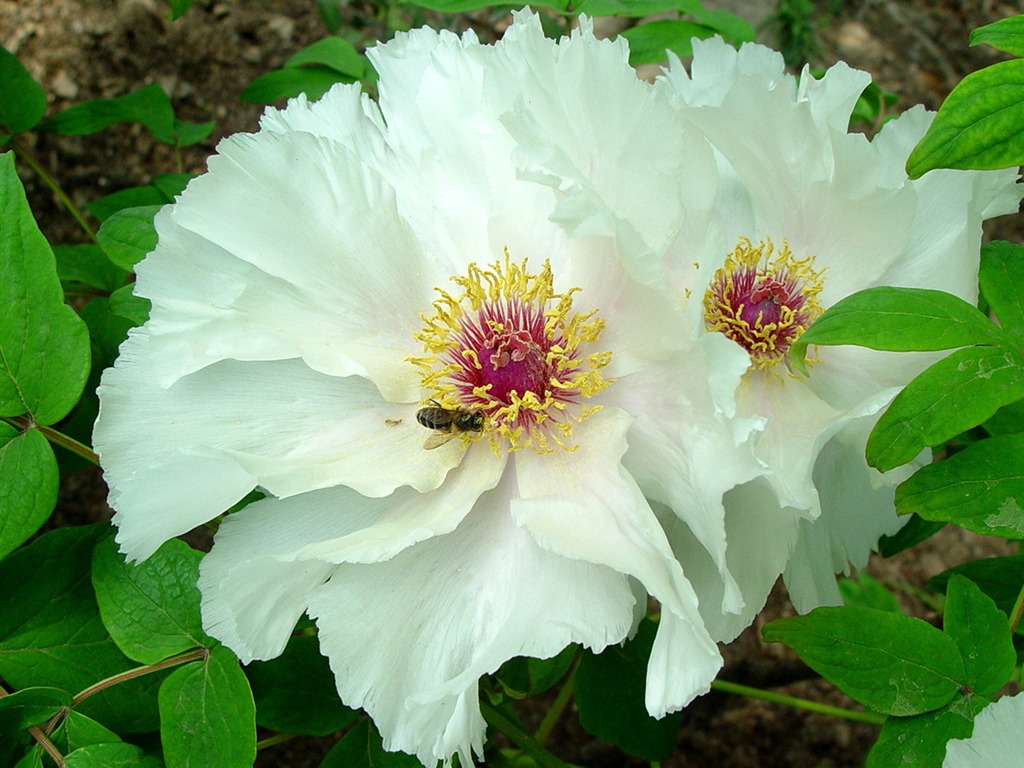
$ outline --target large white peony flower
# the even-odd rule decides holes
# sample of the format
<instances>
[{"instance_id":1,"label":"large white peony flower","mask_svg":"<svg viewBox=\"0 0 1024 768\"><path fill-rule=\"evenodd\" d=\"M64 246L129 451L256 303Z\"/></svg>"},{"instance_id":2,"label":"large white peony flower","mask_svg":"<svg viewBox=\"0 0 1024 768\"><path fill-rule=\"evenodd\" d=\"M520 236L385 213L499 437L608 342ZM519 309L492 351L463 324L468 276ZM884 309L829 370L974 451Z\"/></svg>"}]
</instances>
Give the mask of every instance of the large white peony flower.
<instances>
[{"instance_id":1,"label":"large white peony flower","mask_svg":"<svg viewBox=\"0 0 1024 768\"><path fill-rule=\"evenodd\" d=\"M228 138L180 199L158 216L159 246L138 267L137 293L153 302L150 322L133 332L100 387L101 413L93 436L106 474L123 552L144 559L164 541L216 516L257 487L268 495L225 520L201 569L204 626L246 661L277 656L303 611L315 618L344 702L370 712L389 749L415 753L425 765L458 753L463 766L482 752L484 726L477 700L478 679L514 656L551 657L572 641L599 650L628 636L647 593L661 601L662 613L647 680L647 708L658 717L707 690L722 660L698 613L698 599L643 493L667 489L701 541L721 538L721 493L702 486L730 488L762 471L716 420L707 383L712 377L735 389L747 358L714 334L700 343L732 363L709 371L701 354L687 361L683 318L673 298L630 279L619 262L622 243L640 241L635 228L571 228L550 187L532 181L527 133L587 170L591 188L641 225L654 216L680 220L686 196L712 183L715 161L703 140L681 129L667 96L634 77L624 43L598 42L586 21L570 40L547 41L535 16L520 13L500 44L482 47L473 36L415 30L369 52L380 77L380 108L353 87L336 87L314 105L301 98L264 116L259 133ZM641 184L652 176L674 192L651 207ZM680 424L692 431L693 441L665 440ZM622 462L627 448L652 460Z\"/></svg>"},{"instance_id":2,"label":"large white peony flower","mask_svg":"<svg viewBox=\"0 0 1024 768\"><path fill-rule=\"evenodd\" d=\"M985 707L975 718L971 736L966 739L956 739L948 741L942 768L1005 768L1019 763L1021 756L1024 752L1024 694L1018 693L1012 696L1005 696Z\"/></svg>"},{"instance_id":3,"label":"large white peony flower","mask_svg":"<svg viewBox=\"0 0 1024 768\"><path fill-rule=\"evenodd\" d=\"M934 171L913 182L904 173L906 159L929 125L932 116L919 106L888 123L873 141L847 130L852 109L870 77L839 63L818 80L805 71L799 80L785 73L781 55L759 45L745 45L738 51L716 39L696 42L690 75L676 58L658 85L676 95L685 121L701 130L716 150L721 180L708 239L682 238L663 250L663 267L677 295L688 298L693 329L730 339L749 355L749 368L736 391L717 388L719 409L738 433L755 435L757 456L769 473L726 493L727 570L741 588L747 606L739 614L723 615L702 592L702 607L716 640L736 635L760 608L780 572L799 611L841 601L833 574L864 565L878 538L902 527L893 507L893 488L912 471L908 467L883 475L868 467L863 456L868 433L896 392L935 358L931 355L883 353L856 347L815 348L809 378L791 373L786 364L790 344L821 312L842 298L867 287L888 285L938 289L975 302L982 219L1015 211L1021 196L1014 172ZM720 571L720 553L707 554L674 515L662 515L681 562L704 583Z\"/></svg>"}]
</instances>

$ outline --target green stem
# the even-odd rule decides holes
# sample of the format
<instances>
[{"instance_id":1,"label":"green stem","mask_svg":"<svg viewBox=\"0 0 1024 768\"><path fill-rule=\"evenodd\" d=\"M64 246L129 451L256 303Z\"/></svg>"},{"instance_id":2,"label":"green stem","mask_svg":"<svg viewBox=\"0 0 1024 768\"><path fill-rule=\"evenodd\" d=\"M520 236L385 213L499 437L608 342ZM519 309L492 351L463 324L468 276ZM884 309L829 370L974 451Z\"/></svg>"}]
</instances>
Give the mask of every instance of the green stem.
<instances>
[{"instance_id":1,"label":"green stem","mask_svg":"<svg viewBox=\"0 0 1024 768\"><path fill-rule=\"evenodd\" d=\"M503 733L533 759L542 768L565 768L565 764L549 752L527 732L506 715L487 703L481 702L482 715L489 726Z\"/></svg>"},{"instance_id":2,"label":"green stem","mask_svg":"<svg viewBox=\"0 0 1024 768\"><path fill-rule=\"evenodd\" d=\"M1017 597L1009 618L1009 625L1011 635L1015 633L1024 615L1024 588L1023 586Z\"/></svg>"},{"instance_id":3,"label":"green stem","mask_svg":"<svg viewBox=\"0 0 1024 768\"><path fill-rule=\"evenodd\" d=\"M801 709L821 714L829 715L849 720L876 725L882 725L887 718L876 713L864 711L857 711L831 706L800 698L754 688L723 680L712 681L712 688L719 691L735 694Z\"/></svg>"},{"instance_id":4,"label":"green stem","mask_svg":"<svg viewBox=\"0 0 1024 768\"><path fill-rule=\"evenodd\" d=\"M78 693L73 699L72 707L76 706L82 701L94 694L112 686L126 681L168 668L198 660L203 660L209 657L209 650L205 647L198 647L153 664L135 668L112 676L100 681Z\"/></svg>"},{"instance_id":5,"label":"green stem","mask_svg":"<svg viewBox=\"0 0 1024 768\"><path fill-rule=\"evenodd\" d=\"M95 231L90 227L83 214L55 180L43 168L29 151L14 138L10 138L10 144L16 155L24 161L44 182L54 193L87 235L94 243L98 243Z\"/></svg>"},{"instance_id":6,"label":"green stem","mask_svg":"<svg viewBox=\"0 0 1024 768\"><path fill-rule=\"evenodd\" d=\"M566 680L551 706L548 710L534 734L535 739L539 745L544 746L550 736L551 732L563 714L571 699L574 691L574 681L580 658L578 655L569 673Z\"/></svg>"},{"instance_id":7,"label":"green stem","mask_svg":"<svg viewBox=\"0 0 1024 768\"><path fill-rule=\"evenodd\" d=\"M63 768L65 765L64 757L43 731L37 726L29 726L26 730L49 755L54 762L59 768ZM0 686L0 698L11 694Z\"/></svg>"},{"instance_id":8,"label":"green stem","mask_svg":"<svg viewBox=\"0 0 1024 768\"><path fill-rule=\"evenodd\" d=\"M280 733L266 738L256 742L256 747L257 751L273 746L277 744L286 742L295 738L295 734Z\"/></svg>"},{"instance_id":9,"label":"green stem","mask_svg":"<svg viewBox=\"0 0 1024 768\"><path fill-rule=\"evenodd\" d=\"M23 416L15 416L3 420L23 430L36 429L46 437L48 441L65 449L83 458L93 464L99 467L99 459L97 454L88 446L50 427L37 424L27 417Z\"/></svg>"}]
</instances>

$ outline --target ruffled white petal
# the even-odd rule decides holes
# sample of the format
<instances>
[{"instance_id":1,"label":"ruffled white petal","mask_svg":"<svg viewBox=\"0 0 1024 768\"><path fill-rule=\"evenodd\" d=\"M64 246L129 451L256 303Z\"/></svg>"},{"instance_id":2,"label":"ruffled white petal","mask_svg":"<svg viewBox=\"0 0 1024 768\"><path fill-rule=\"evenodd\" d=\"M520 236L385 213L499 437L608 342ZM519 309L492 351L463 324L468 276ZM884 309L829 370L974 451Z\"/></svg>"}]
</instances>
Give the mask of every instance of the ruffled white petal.
<instances>
[{"instance_id":1,"label":"ruffled white petal","mask_svg":"<svg viewBox=\"0 0 1024 768\"><path fill-rule=\"evenodd\" d=\"M458 753L462 765L472 765L471 753L482 754L484 726L478 703L477 679L515 656L551 657L573 641L598 650L623 639L631 626L634 600L626 577L612 568L557 556L538 546L529 534L515 526L507 512L512 486L505 483L481 498L477 507L453 533L426 541L385 562L371 565L342 565L310 599L310 612L318 621L322 651L330 658L343 701L368 711L384 737L385 748L413 753L427 766Z\"/></svg>"},{"instance_id":2,"label":"ruffled white petal","mask_svg":"<svg viewBox=\"0 0 1024 768\"><path fill-rule=\"evenodd\" d=\"M657 642L648 669L646 701L648 712L657 718L678 709L708 690L722 660L697 611L698 598L675 557L655 516L635 481L620 464L631 418L619 409L607 408L590 416L573 431L580 448L557 461L532 454L516 453L515 466L520 496L512 501L512 517L543 547L558 555L603 565L633 576L662 604L663 616L659 631L669 636Z\"/></svg>"},{"instance_id":3,"label":"ruffled white petal","mask_svg":"<svg viewBox=\"0 0 1024 768\"><path fill-rule=\"evenodd\" d=\"M370 496L385 496L402 485L425 491L437 488L461 458L461 440L434 451L422 450L427 431L416 422L417 403L392 404L384 401L372 383L359 377L332 377L315 372L296 360L250 363L228 360L207 367L163 389L152 371L151 337L144 330L133 332L114 368L105 372L100 389L101 411L94 433L94 443L105 468L122 549L132 557L145 558L165 540L215 517L257 485L279 497L342 484Z\"/></svg>"},{"instance_id":4,"label":"ruffled white petal","mask_svg":"<svg viewBox=\"0 0 1024 768\"><path fill-rule=\"evenodd\" d=\"M1018 763L1024 751L1024 694L1018 693L1012 696L1004 696L983 709L975 718L972 735L966 739L954 739L947 742L942 768L1006 768Z\"/></svg>"}]
</instances>

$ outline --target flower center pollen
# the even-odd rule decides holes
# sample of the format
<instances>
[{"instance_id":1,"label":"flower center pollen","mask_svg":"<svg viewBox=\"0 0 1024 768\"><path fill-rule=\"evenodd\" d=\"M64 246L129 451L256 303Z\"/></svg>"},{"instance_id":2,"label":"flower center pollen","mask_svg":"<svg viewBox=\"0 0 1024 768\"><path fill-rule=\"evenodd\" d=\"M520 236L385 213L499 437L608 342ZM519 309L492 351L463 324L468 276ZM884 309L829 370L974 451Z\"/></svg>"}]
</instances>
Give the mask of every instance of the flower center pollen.
<instances>
[{"instance_id":1,"label":"flower center pollen","mask_svg":"<svg viewBox=\"0 0 1024 768\"><path fill-rule=\"evenodd\" d=\"M822 289L821 271L813 269L813 256L796 260L785 241L778 252L768 238L755 246L747 238L742 238L725 263L714 275L704 297L705 323L708 330L721 332L747 350L756 368L768 368L784 358L792 344L823 311L816 298Z\"/></svg>"},{"instance_id":2,"label":"flower center pollen","mask_svg":"<svg viewBox=\"0 0 1024 768\"><path fill-rule=\"evenodd\" d=\"M537 275L527 272L527 262L513 263L506 250L503 262L495 262L487 270L470 263L466 275L451 278L462 292L439 291L432 317L422 316L426 327L414 337L423 344L427 355L409 360L421 369L421 384L431 393L423 400L449 410L483 412L484 424L482 431L462 433L464 442L486 436L496 455L528 447L539 453L549 453L559 446L572 451L572 427L600 408L582 403L612 383L599 372L611 359L611 352L591 351L605 324L595 310L587 313L573 312L573 296L579 288L556 294L548 261Z\"/></svg>"}]
</instances>

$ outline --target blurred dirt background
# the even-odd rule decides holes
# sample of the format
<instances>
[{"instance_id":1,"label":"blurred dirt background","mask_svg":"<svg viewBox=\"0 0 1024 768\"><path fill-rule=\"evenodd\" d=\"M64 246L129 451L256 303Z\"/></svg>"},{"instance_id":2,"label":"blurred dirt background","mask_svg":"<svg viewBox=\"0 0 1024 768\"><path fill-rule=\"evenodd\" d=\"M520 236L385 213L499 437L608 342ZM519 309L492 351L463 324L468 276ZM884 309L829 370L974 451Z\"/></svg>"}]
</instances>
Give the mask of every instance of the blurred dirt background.
<instances>
[{"instance_id":1,"label":"blurred dirt background","mask_svg":"<svg viewBox=\"0 0 1024 768\"><path fill-rule=\"evenodd\" d=\"M170 23L164 0L0 0L0 43L17 55L45 88L51 101L48 116L83 99L118 96L155 81L171 96L179 119L218 122L211 138L180 153L180 168L199 173L221 136L255 129L262 107L237 101L244 87L256 77L280 66L292 53L327 34L312 0L197 0L184 18ZM839 59L870 72L884 89L898 94L897 111L921 102L934 110L962 76L1002 58L987 47L967 48L968 34L972 28L1024 11L1021 0L805 0L813 10L805 25L789 25L806 38L805 54L814 66L826 66ZM840 768L860 766L876 735L876 728L714 692L691 705L684 714L676 753L661 764L663 768L730 767L737 768ZM25 138L26 145L80 206L110 192L148 183L156 175L180 170L174 150L153 140L140 126L117 126L92 136L71 138L39 133ZM760 643L757 632L763 622L792 612L779 586L758 623L724 650L727 663L723 678L842 706L851 705L782 648ZM931 576L966 560L1013 552L1003 542L948 528L922 546L888 560L875 559L868 571L886 582L921 587ZM426 15L404 6L338 0L347 38L368 42L387 34L387 21L475 29L484 41L497 38L509 18L488 10L459 16ZM587 768L621 768L647 765L584 733L571 710L563 717L549 744L559 757ZM99 471L84 470L66 478L54 524L79 524L109 516ZM24 173L29 200L46 237L54 244L80 242L81 234L53 196L31 173ZM262 751L256 763L262 768L304 768L316 766L337 737L301 738ZM781 46L776 0L704 0L707 6L733 11L759 27L759 41ZM938 618L909 591L898 591L906 609L928 620ZM1020 217L995 223L994 235L1020 241ZM545 702L534 702L522 709L526 724L539 722ZM799 7L797 0L783 1L783 7Z\"/></svg>"}]
</instances>

